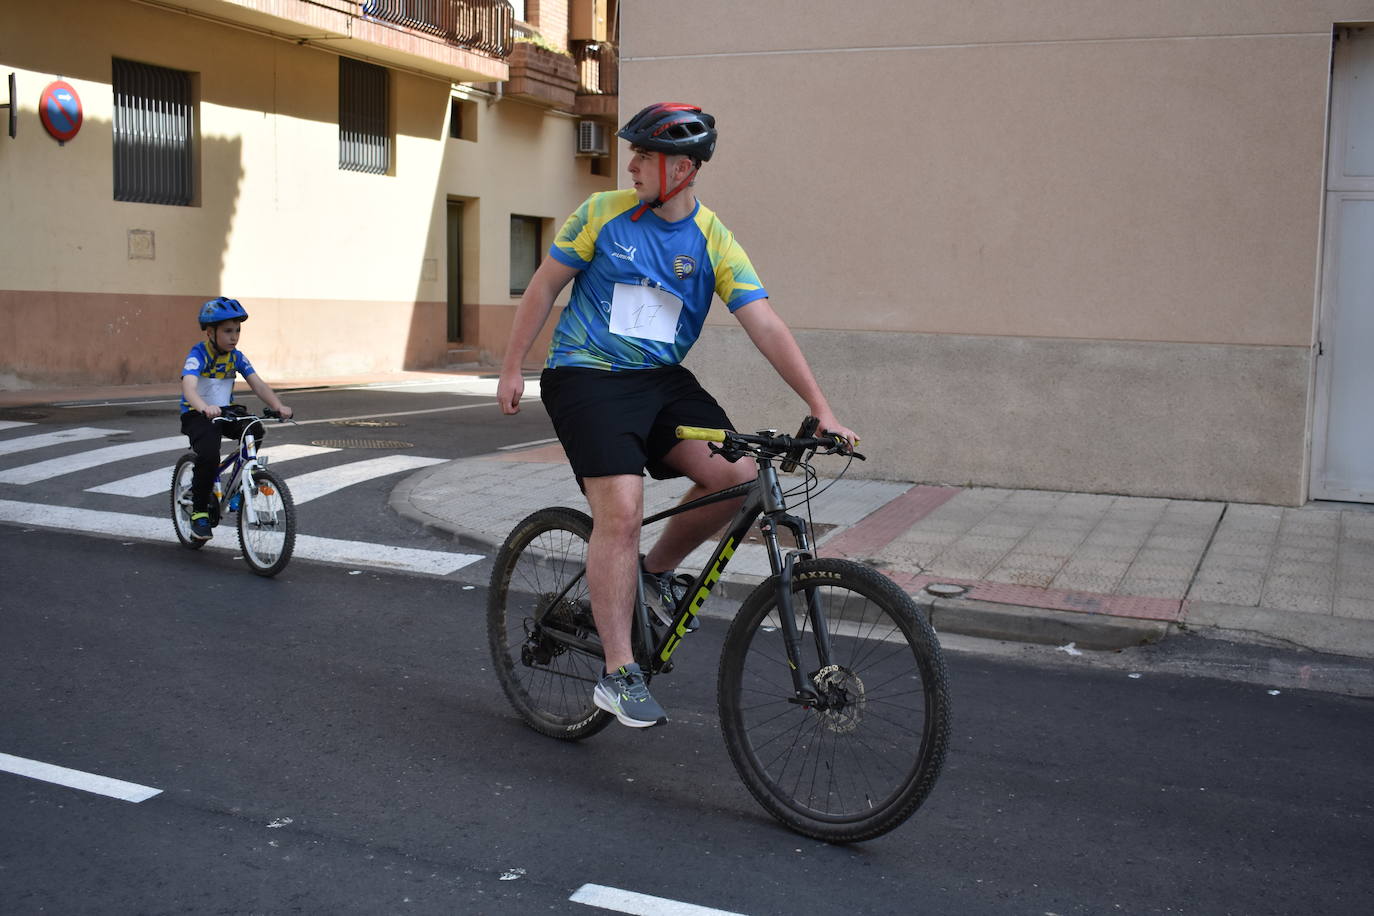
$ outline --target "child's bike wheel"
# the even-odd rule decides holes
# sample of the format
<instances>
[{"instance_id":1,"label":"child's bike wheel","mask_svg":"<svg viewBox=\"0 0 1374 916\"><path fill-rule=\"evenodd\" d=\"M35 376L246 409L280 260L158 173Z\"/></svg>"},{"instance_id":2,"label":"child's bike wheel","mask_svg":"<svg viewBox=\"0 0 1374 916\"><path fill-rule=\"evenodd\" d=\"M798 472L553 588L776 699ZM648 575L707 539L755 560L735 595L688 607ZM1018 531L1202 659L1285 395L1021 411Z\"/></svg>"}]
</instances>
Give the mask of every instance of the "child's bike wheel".
<instances>
[{"instance_id":1,"label":"child's bike wheel","mask_svg":"<svg viewBox=\"0 0 1374 916\"><path fill-rule=\"evenodd\" d=\"M170 492L170 509L176 535L183 546L192 549L201 549L207 541L194 539L191 532L192 497L191 490L195 459L194 453L187 453L179 458L174 468Z\"/></svg>"},{"instance_id":2,"label":"child's bike wheel","mask_svg":"<svg viewBox=\"0 0 1374 916\"><path fill-rule=\"evenodd\" d=\"M293 498L284 482L271 471L259 470L253 474L253 490L242 492L242 502L238 511L238 535L244 558L254 573L263 576L274 576L284 568L292 555L295 535L295 519ZM248 504L251 499L254 519L250 524Z\"/></svg>"}]
</instances>

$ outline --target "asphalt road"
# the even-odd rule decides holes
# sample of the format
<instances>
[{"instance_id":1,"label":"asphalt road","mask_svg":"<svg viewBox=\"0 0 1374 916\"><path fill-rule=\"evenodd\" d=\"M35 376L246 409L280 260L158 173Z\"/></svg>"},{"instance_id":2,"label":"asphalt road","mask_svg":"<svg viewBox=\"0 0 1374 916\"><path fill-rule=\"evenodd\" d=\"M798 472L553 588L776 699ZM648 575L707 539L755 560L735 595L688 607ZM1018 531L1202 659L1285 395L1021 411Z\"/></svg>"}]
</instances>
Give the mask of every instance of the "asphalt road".
<instances>
[{"instance_id":1,"label":"asphalt road","mask_svg":"<svg viewBox=\"0 0 1374 916\"><path fill-rule=\"evenodd\" d=\"M569 898L591 884L742 914L1366 913L1374 886L1369 867L1374 848L1374 707L1366 700L1154 672L1017 664L974 652L949 655L955 714L950 761L931 798L904 827L867 845L831 847L790 834L758 808L731 770L714 715L714 667L724 627L711 619L679 654L677 670L654 685L673 722L647 733L614 727L579 745L539 737L516 720L489 671L483 622L484 590L454 578L412 576L296 561L276 580L259 579L229 554L191 554L178 546L0 525L0 753L154 787L161 793L137 804L0 771L0 908L6 913L595 913Z\"/></svg>"}]
</instances>

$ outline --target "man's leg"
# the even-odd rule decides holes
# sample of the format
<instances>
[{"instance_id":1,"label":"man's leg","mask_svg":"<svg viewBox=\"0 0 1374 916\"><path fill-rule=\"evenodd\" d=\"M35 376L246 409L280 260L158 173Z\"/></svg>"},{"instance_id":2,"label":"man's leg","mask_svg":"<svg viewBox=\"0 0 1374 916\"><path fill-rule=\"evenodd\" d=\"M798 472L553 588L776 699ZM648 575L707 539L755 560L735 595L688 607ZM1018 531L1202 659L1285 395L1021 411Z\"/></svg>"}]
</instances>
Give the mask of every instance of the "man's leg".
<instances>
[{"instance_id":1,"label":"man's leg","mask_svg":"<svg viewBox=\"0 0 1374 916\"><path fill-rule=\"evenodd\" d=\"M211 492L220 457L221 435L219 426L199 412L188 412L182 416L182 430L188 437L189 443L196 456L192 480L192 499L195 512L206 512L211 500Z\"/></svg>"},{"instance_id":2,"label":"man's leg","mask_svg":"<svg viewBox=\"0 0 1374 916\"><path fill-rule=\"evenodd\" d=\"M607 672L634 662L631 644L631 629L638 571L637 563L643 502L643 479L636 474L584 478L585 493L591 507L594 524L587 554L587 578L593 614L602 643Z\"/></svg>"},{"instance_id":3,"label":"man's leg","mask_svg":"<svg viewBox=\"0 0 1374 916\"><path fill-rule=\"evenodd\" d=\"M650 572L656 573L674 569L695 549L715 534L730 520L742 502L742 498L715 504L690 511L670 518L658 540L645 557L644 566ZM685 439L671 449L663 459L666 464L687 476L694 484L684 498L686 502L750 480L755 476L753 463L742 461L732 463L711 453L706 442Z\"/></svg>"}]
</instances>

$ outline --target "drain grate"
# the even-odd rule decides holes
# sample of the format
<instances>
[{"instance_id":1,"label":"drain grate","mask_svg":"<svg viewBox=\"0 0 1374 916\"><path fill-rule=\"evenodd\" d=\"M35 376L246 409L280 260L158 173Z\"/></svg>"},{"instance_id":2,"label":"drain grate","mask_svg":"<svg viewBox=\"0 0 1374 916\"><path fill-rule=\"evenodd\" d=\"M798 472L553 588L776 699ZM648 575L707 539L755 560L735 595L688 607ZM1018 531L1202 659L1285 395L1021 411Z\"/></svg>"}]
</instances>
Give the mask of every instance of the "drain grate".
<instances>
[{"instance_id":1,"label":"drain grate","mask_svg":"<svg viewBox=\"0 0 1374 916\"><path fill-rule=\"evenodd\" d=\"M348 419L331 421L331 425L347 427L374 428L383 428L398 427L403 424L394 421L375 419Z\"/></svg>"},{"instance_id":2,"label":"drain grate","mask_svg":"<svg viewBox=\"0 0 1374 916\"><path fill-rule=\"evenodd\" d=\"M177 409L157 408L139 408L126 411L126 415L134 417L156 417L177 416L181 412Z\"/></svg>"},{"instance_id":3,"label":"drain grate","mask_svg":"<svg viewBox=\"0 0 1374 916\"><path fill-rule=\"evenodd\" d=\"M44 419L49 415L43 412L16 408L10 408L8 409L0 409L0 420L23 421L34 421Z\"/></svg>"},{"instance_id":4,"label":"drain grate","mask_svg":"<svg viewBox=\"0 0 1374 916\"><path fill-rule=\"evenodd\" d=\"M373 449L398 449L414 447L414 443L397 440L375 439L324 439L320 440L312 440L311 444L319 447L345 449L350 448Z\"/></svg>"}]
</instances>

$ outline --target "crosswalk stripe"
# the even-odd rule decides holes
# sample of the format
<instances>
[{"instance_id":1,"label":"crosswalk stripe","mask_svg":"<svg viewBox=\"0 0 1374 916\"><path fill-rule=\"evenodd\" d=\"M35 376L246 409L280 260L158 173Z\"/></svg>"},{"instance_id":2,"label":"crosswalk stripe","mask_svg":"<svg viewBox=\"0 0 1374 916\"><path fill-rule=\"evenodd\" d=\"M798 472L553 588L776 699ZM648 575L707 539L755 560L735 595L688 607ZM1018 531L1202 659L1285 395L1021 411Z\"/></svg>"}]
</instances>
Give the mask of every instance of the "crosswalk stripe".
<instances>
[{"instance_id":1,"label":"crosswalk stripe","mask_svg":"<svg viewBox=\"0 0 1374 916\"><path fill-rule=\"evenodd\" d=\"M91 492L141 498L169 492L173 464L159 469L88 488L86 492ZM338 451L338 449L309 445L283 444L262 448L258 454L268 459L269 468L294 459L314 456Z\"/></svg>"},{"instance_id":2,"label":"crosswalk stripe","mask_svg":"<svg viewBox=\"0 0 1374 916\"><path fill-rule=\"evenodd\" d=\"M446 459L395 454L336 466L287 479L294 502L299 505L357 483L407 470L443 463Z\"/></svg>"},{"instance_id":3,"label":"crosswalk stripe","mask_svg":"<svg viewBox=\"0 0 1374 916\"><path fill-rule=\"evenodd\" d=\"M293 556L297 558L445 576L482 559L482 555L453 553L342 540L297 534ZM175 540L171 519L113 512L0 500L0 522L9 522L95 534L107 534L144 540L168 542ZM237 551L239 547L232 525L223 525L219 530L221 535L208 543L211 548Z\"/></svg>"},{"instance_id":4,"label":"crosswalk stripe","mask_svg":"<svg viewBox=\"0 0 1374 916\"><path fill-rule=\"evenodd\" d=\"M112 462L186 447L187 439L183 434L158 439L101 448L0 471L0 483L30 484Z\"/></svg>"},{"instance_id":5,"label":"crosswalk stripe","mask_svg":"<svg viewBox=\"0 0 1374 916\"><path fill-rule=\"evenodd\" d=\"M0 442L0 455L5 455L63 444L125 433L125 430L119 430L78 427L16 438Z\"/></svg>"},{"instance_id":6,"label":"crosswalk stripe","mask_svg":"<svg viewBox=\"0 0 1374 916\"><path fill-rule=\"evenodd\" d=\"M34 425L32 422L24 421L6 421L0 420L0 431Z\"/></svg>"}]
</instances>

